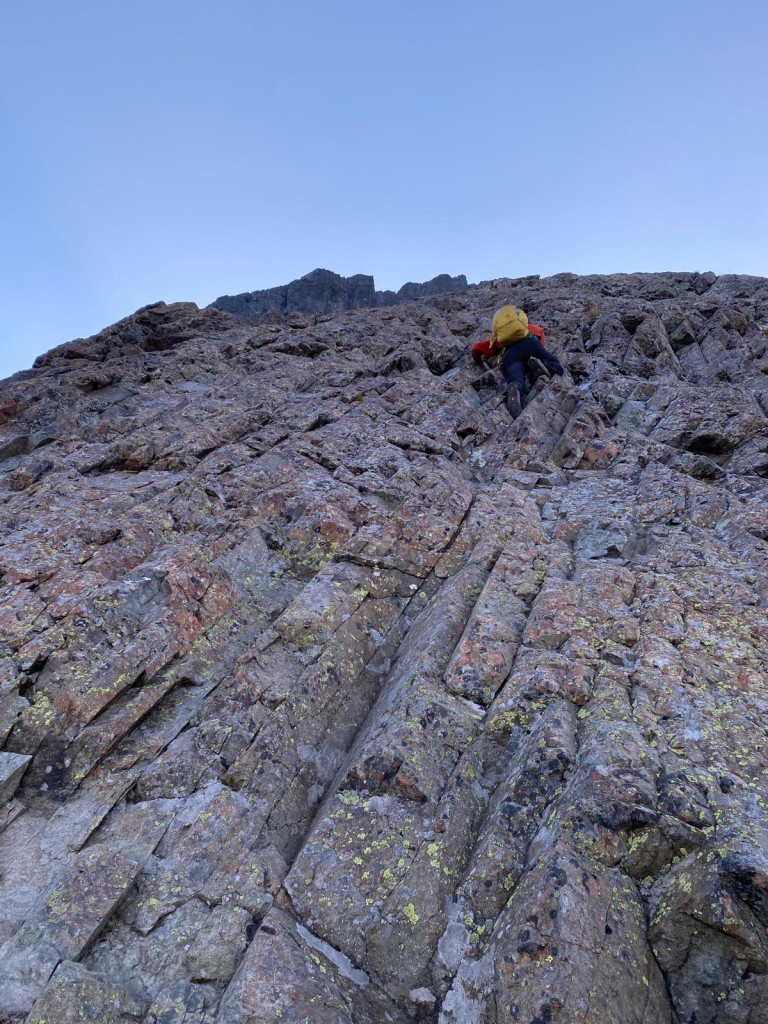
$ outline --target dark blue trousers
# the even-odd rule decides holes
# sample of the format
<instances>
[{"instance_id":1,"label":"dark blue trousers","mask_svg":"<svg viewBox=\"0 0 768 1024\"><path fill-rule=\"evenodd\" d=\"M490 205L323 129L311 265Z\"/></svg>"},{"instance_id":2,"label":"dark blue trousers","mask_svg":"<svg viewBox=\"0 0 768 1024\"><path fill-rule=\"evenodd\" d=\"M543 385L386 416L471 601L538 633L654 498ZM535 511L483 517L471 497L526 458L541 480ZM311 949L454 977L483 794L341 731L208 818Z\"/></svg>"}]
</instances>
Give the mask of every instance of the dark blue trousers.
<instances>
[{"instance_id":1,"label":"dark blue trousers","mask_svg":"<svg viewBox=\"0 0 768 1024\"><path fill-rule=\"evenodd\" d=\"M554 374L563 375L563 368L559 360L544 347L534 335L529 335L527 338L508 347L505 351L501 366L505 378L509 384L515 384L519 389L521 400L525 398L530 388L526 373L526 365L529 358L533 356L537 358Z\"/></svg>"}]
</instances>

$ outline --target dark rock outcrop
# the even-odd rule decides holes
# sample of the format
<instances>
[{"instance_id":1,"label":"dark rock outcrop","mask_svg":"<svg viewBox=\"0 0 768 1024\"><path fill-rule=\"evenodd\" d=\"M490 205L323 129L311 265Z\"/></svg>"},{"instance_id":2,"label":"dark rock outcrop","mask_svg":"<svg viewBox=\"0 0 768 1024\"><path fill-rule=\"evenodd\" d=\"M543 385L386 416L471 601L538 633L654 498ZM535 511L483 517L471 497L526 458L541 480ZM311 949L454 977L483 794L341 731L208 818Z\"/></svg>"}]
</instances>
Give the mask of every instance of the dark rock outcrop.
<instances>
[{"instance_id":1,"label":"dark rock outcrop","mask_svg":"<svg viewBox=\"0 0 768 1024\"><path fill-rule=\"evenodd\" d=\"M357 275L346 278L325 269L317 269L285 286L231 296L222 296L215 300L209 308L216 308L256 323L265 312L325 314L356 309L390 306L423 297L468 289L465 275L453 276L442 274L425 283L407 283L397 291L376 291L373 276Z\"/></svg>"},{"instance_id":2,"label":"dark rock outcrop","mask_svg":"<svg viewBox=\"0 0 768 1024\"><path fill-rule=\"evenodd\" d=\"M762 1024L768 999L768 280L684 273L488 281L470 290L385 308L247 322L215 309L156 303L95 336L55 348L0 389L0 1020L38 1024L262 1024L266 1022L520 1024ZM467 352L503 302L516 301L544 326L568 373L538 388L517 421L508 417L498 371L482 375Z\"/></svg>"}]
</instances>

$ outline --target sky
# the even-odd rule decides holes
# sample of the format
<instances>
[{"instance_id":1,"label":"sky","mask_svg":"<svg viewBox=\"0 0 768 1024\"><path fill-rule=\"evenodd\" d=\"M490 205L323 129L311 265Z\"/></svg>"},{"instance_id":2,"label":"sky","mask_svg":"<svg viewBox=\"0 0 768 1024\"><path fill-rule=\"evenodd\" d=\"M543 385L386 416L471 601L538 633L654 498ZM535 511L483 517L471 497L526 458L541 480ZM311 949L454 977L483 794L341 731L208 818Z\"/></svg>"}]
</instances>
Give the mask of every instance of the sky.
<instances>
[{"instance_id":1,"label":"sky","mask_svg":"<svg viewBox=\"0 0 768 1024\"><path fill-rule=\"evenodd\" d=\"M66 0L0 1L0 378L30 366L37 355L71 338L88 336L150 302L192 300L203 306L219 296L284 284L320 266L344 275L372 273L380 290L450 272L478 281L507 275L681 270L768 275L768 59L768 5L751 0L647 0L630 3L589 0L472 0Z\"/></svg>"}]
</instances>

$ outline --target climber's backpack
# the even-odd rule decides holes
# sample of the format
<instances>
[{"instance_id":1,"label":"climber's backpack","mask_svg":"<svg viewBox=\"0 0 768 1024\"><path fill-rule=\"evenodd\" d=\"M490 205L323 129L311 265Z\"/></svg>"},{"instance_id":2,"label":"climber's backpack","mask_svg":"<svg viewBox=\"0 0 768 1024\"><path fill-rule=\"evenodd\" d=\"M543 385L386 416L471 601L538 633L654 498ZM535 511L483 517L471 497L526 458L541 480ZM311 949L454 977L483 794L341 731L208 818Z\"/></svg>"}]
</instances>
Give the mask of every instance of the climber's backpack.
<instances>
[{"instance_id":1,"label":"climber's backpack","mask_svg":"<svg viewBox=\"0 0 768 1024\"><path fill-rule=\"evenodd\" d=\"M492 323L492 337L502 349L506 348L526 338L529 333L529 323L526 313L514 305L505 305L495 313Z\"/></svg>"}]
</instances>

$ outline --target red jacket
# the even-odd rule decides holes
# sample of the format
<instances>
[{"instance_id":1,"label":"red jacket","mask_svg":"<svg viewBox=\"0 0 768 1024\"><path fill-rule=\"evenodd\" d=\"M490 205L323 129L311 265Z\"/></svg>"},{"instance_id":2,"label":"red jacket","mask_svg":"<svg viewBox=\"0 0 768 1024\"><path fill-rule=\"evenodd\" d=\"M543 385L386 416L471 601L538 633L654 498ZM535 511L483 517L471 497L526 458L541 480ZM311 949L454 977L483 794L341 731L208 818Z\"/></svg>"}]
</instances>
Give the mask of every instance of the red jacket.
<instances>
[{"instance_id":1,"label":"red jacket","mask_svg":"<svg viewBox=\"0 0 768 1024\"><path fill-rule=\"evenodd\" d=\"M529 333L535 335L539 340L543 347L546 347L546 338L544 330L541 326L529 323Z\"/></svg>"},{"instance_id":2,"label":"red jacket","mask_svg":"<svg viewBox=\"0 0 768 1024\"><path fill-rule=\"evenodd\" d=\"M491 339L484 339L473 344L471 348L471 353L474 361L481 366L484 358L490 358L500 353L501 347ZM529 333L535 335L543 346L546 347L546 338L544 330L541 326L530 323L528 324Z\"/></svg>"}]
</instances>

